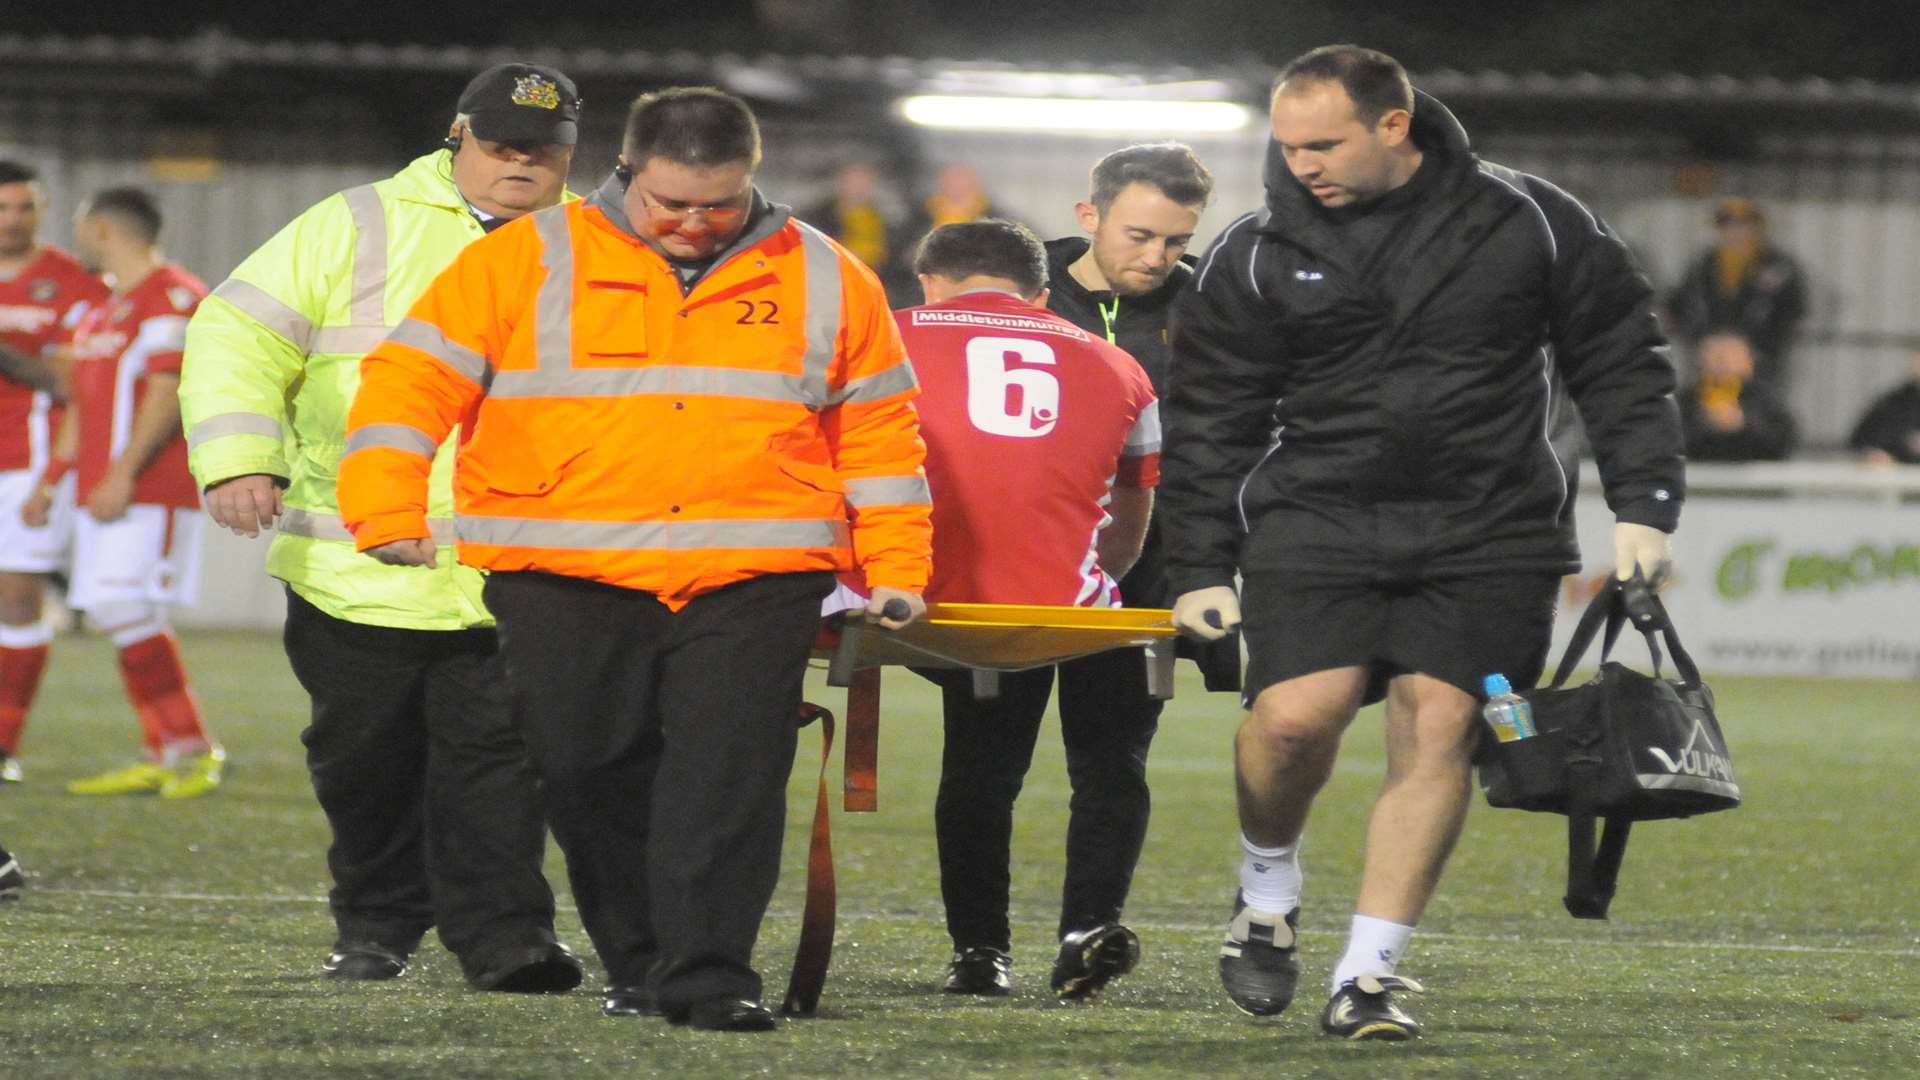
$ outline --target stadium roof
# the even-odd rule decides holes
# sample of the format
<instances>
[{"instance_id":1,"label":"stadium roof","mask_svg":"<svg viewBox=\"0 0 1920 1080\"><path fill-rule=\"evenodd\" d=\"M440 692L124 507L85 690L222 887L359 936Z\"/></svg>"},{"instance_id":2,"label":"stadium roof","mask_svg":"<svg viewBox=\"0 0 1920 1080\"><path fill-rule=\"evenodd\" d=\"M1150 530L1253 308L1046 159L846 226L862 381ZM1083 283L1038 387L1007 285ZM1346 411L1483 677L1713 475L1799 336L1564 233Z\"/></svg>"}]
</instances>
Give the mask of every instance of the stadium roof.
<instances>
[{"instance_id":1,"label":"stadium roof","mask_svg":"<svg viewBox=\"0 0 1920 1080\"><path fill-rule=\"evenodd\" d=\"M722 52L624 50L600 48L514 48L244 39L213 29L185 39L0 35L0 90L189 97L225 80L300 72L305 80L368 85L395 78L452 77L507 60L528 59L555 64L582 82L644 86L698 81L718 84L760 101L795 106L874 100L875 89L903 95L957 80L984 89L998 79L1019 84L1023 92L1066 93L1099 79L1102 94L1130 86L1142 92L1171 85L1210 84L1220 96L1261 103L1273 70L1249 62L1208 67L1130 67L1124 64L1049 70L1001 62L891 57L746 55ZM1415 83L1443 100L1529 125L1601 118L1645 122L1678 115L1705 116L1768 128L1816 126L1830 130L1913 130L1920 121L1920 85L1892 85L1859 80L1736 78L1724 76L1511 73L1438 70L1415 74Z\"/></svg>"}]
</instances>

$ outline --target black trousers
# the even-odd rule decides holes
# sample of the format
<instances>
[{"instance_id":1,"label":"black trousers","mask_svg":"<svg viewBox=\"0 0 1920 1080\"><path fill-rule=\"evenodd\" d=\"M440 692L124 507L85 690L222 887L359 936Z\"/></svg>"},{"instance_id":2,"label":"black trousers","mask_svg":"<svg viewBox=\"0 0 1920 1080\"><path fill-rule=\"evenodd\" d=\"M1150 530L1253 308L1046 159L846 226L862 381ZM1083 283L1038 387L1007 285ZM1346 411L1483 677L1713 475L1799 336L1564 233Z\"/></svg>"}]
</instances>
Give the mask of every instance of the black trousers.
<instances>
[{"instance_id":1,"label":"black trousers","mask_svg":"<svg viewBox=\"0 0 1920 1080\"><path fill-rule=\"evenodd\" d=\"M942 890L949 933L956 948L984 945L1004 950L1010 948L1009 901L1013 806L1023 786L1056 675L1054 666L1001 676L998 698L975 699L967 671L915 669L942 687L945 737L935 815ZM1145 837L1151 810L1145 763L1163 705L1148 694L1143 650L1123 648L1058 665L1062 735L1072 791L1059 934L1119 921Z\"/></svg>"},{"instance_id":2,"label":"black trousers","mask_svg":"<svg viewBox=\"0 0 1920 1080\"><path fill-rule=\"evenodd\" d=\"M509 676L534 757L544 779L553 834L565 853L578 911L613 984L651 987L669 1015L711 997L760 998L763 986L750 957L778 876L786 810L786 783L792 766L806 664L830 573L768 574L700 595L675 613L647 592L538 572L495 572L488 577L484 598L498 620Z\"/></svg>"},{"instance_id":3,"label":"black trousers","mask_svg":"<svg viewBox=\"0 0 1920 1080\"><path fill-rule=\"evenodd\" d=\"M514 717L493 630L423 631L358 624L331 617L289 589L284 642L294 672L312 700L311 723L301 736L314 789L333 833L327 859L334 882L329 899L340 939L369 939L406 954L433 925L470 978L488 971L499 952L553 941L554 898L542 872L545 830L538 780Z\"/></svg>"}]
</instances>

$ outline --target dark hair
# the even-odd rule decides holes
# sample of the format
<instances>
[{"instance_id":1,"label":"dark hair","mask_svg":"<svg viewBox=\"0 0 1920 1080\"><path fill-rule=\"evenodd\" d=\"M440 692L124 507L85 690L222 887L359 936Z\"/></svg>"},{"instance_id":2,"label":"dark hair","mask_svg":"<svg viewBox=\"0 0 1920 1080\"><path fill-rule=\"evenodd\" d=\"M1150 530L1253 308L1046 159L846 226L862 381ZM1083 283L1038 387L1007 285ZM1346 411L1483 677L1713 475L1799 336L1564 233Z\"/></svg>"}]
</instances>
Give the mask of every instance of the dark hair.
<instances>
[{"instance_id":1,"label":"dark hair","mask_svg":"<svg viewBox=\"0 0 1920 1080\"><path fill-rule=\"evenodd\" d=\"M673 87L640 95L630 109L623 140L623 152L633 167L642 168L654 156L684 165L706 167L742 162L755 169L761 160L760 132L753 112L742 99L711 87Z\"/></svg>"},{"instance_id":2,"label":"dark hair","mask_svg":"<svg viewBox=\"0 0 1920 1080\"><path fill-rule=\"evenodd\" d=\"M1103 216L1119 194L1131 183L1144 183L1156 188L1170 200L1181 205L1205 207L1213 191L1213 177L1189 146L1177 142L1130 145L1105 156L1091 170L1091 202Z\"/></svg>"},{"instance_id":3,"label":"dark hair","mask_svg":"<svg viewBox=\"0 0 1920 1080\"><path fill-rule=\"evenodd\" d=\"M154 243L162 230L163 218L155 199L144 190L133 187L116 187L103 190L93 195L86 204L85 216L106 215L133 229L146 243Z\"/></svg>"},{"instance_id":4,"label":"dark hair","mask_svg":"<svg viewBox=\"0 0 1920 1080\"><path fill-rule=\"evenodd\" d=\"M1385 113L1397 109L1412 112L1414 107L1413 91L1405 70L1398 61L1381 52L1350 44L1321 46L1294 59L1283 69L1275 83L1276 95L1292 80L1338 82L1355 105L1356 119L1371 128Z\"/></svg>"},{"instance_id":5,"label":"dark hair","mask_svg":"<svg viewBox=\"0 0 1920 1080\"><path fill-rule=\"evenodd\" d=\"M913 262L916 274L934 275L960 281L979 274L1014 281L1023 295L1031 296L1045 286L1048 279L1046 250L1040 240L1027 226L998 218L942 225L922 239Z\"/></svg>"},{"instance_id":6,"label":"dark hair","mask_svg":"<svg viewBox=\"0 0 1920 1080\"><path fill-rule=\"evenodd\" d=\"M0 185L20 183L33 183L39 181L39 174L37 170L26 164L10 160L0 160Z\"/></svg>"}]
</instances>

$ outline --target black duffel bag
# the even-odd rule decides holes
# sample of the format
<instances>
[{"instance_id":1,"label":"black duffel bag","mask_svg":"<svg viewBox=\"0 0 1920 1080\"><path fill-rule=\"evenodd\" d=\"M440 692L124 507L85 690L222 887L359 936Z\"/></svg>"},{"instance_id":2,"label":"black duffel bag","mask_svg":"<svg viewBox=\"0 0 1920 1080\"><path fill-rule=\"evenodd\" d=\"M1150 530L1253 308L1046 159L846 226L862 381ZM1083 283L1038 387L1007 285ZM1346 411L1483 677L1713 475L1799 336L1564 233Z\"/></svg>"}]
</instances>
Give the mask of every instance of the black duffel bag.
<instances>
[{"instance_id":1,"label":"black duffel bag","mask_svg":"<svg viewBox=\"0 0 1920 1080\"><path fill-rule=\"evenodd\" d=\"M1660 600L1637 578L1627 582L1611 579L1585 610L1549 686L1520 694L1530 704L1536 735L1502 743L1486 731L1476 762L1487 802L1494 807L1557 813L1568 816L1569 856L1566 908L1576 918L1605 919L1633 822L1683 817L1734 808L1742 801L1732 762L1714 710L1713 696L1682 645ZM1630 620L1645 638L1655 674L1648 676L1607 658L1624 624ZM1566 682L1604 623L1600 672L1586 684L1568 688ZM1660 639L1664 640L1680 680L1663 678ZM1595 821L1606 822L1596 849Z\"/></svg>"}]
</instances>

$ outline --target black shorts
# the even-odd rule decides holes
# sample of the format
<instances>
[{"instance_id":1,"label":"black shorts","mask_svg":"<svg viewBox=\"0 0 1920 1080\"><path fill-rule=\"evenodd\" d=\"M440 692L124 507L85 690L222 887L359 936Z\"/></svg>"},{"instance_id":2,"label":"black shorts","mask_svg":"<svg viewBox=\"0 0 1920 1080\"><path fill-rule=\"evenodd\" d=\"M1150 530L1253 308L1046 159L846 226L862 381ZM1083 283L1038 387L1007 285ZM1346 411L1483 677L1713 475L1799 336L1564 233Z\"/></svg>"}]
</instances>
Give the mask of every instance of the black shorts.
<instances>
[{"instance_id":1,"label":"black shorts","mask_svg":"<svg viewBox=\"0 0 1920 1080\"><path fill-rule=\"evenodd\" d=\"M1242 592L1243 634L1250 658L1242 698L1247 707L1266 686L1320 671L1358 665L1370 669L1365 704L1383 700L1388 680L1399 674L1418 673L1437 678L1479 697L1484 676L1500 672L1517 688L1532 687L1539 678L1547 659L1561 575L1528 571L1385 582L1309 571L1263 570L1245 575Z\"/></svg>"}]
</instances>

